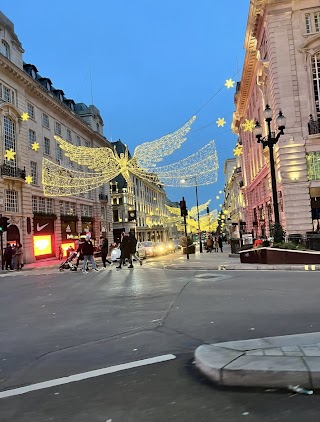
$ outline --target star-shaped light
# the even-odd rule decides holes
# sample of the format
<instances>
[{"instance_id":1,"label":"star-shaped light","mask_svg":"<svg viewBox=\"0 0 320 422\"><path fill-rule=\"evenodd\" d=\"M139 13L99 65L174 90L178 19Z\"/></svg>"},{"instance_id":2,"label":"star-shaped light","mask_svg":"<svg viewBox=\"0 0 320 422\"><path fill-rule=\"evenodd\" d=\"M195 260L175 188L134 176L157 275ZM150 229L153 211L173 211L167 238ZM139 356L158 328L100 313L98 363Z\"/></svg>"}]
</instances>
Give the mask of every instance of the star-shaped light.
<instances>
[{"instance_id":1,"label":"star-shaped light","mask_svg":"<svg viewBox=\"0 0 320 422\"><path fill-rule=\"evenodd\" d=\"M5 158L10 161L10 160L14 160L15 158L16 152L11 148L10 150L6 150L6 152L4 156L4 158Z\"/></svg>"},{"instance_id":2,"label":"star-shaped light","mask_svg":"<svg viewBox=\"0 0 320 422\"><path fill-rule=\"evenodd\" d=\"M25 180L27 184L31 184L33 181L33 180L32 176L28 175L27 175L25 179Z\"/></svg>"},{"instance_id":3,"label":"star-shaped light","mask_svg":"<svg viewBox=\"0 0 320 422\"><path fill-rule=\"evenodd\" d=\"M220 189L219 194L222 194L224 192L221 190Z\"/></svg>"},{"instance_id":4,"label":"star-shaped light","mask_svg":"<svg viewBox=\"0 0 320 422\"><path fill-rule=\"evenodd\" d=\"M229 89L234 87L235 81L230 78L231 79L227 79L225 85L228 89Z\"/></svg>"},{"instance_id":5,"label":"star-shaped light","mask_svg":"<svg viewBox=\"0 0 320 422\"><path fill-rule=\"evenodd\" d=\"M234 156L238 156L242 155L243 151L243 147L244 146L240 145L237 144L236 148L233 150Z\"/></svg>"},{"instance_id":6,"label":"star-shaped light","mask_svg":"<svg viewBox=\"0 0 320 422\"><path fill-rule=\"evenodd\" d=\"M21 115L21 117L23 121L27 121L29 118L29 114L25 112Z\"/></svg>"},{"instance_id":7,"label":"star-shaped light","mask_svg":"<svg viewBox=\"0 0 320 422\"><path fill-rule=\"evenodd\" d=\"M218 194L216 197L216 199L219 199L220 198Z\"/></svg>"},{"instance_id":8,"label":"star-shaped light","mask_svg":"<svg viewBox=\"0 0 320 422\"><path fill-rule=\"evenodd\" d=\"M31 145L32 149L32 150L37 151L39 151L37 150L41 147L40 146L38 142L35 142Z\"/></svg>"},{"instance_id":9,"label":"star-shaped light","mask_svg":"<svg viewBox=\"0 0 320 422\"><path fill-rule=\"evenodd\" d=\"M219 207L222 207L222 204L219 204Z\"/></svg>"},{"instance_id":10,"label":"star-shaped light","mask_svg":"<svg viewBox=\"0 0 320 422\"><path fill-rule=\"evenodd\" d=\"M251 120L247 119L246 118L245 123L242 124L242 128L243 127L245 132L249 131L252 132L253 132L253 130L255 126L254 119Z\"/></svg>"},{"instance_id":11,"label":"star-shaped light","mask_svg":"<svg viewBox=\"0 0 320 422\"><path fill-rule=\"evenodd\" d=\"M219 128L220 127L225 127L223 126L227 123L226 122L224 118L218 118L218 120L216 122Z\"/></svg>"}]
</instances>

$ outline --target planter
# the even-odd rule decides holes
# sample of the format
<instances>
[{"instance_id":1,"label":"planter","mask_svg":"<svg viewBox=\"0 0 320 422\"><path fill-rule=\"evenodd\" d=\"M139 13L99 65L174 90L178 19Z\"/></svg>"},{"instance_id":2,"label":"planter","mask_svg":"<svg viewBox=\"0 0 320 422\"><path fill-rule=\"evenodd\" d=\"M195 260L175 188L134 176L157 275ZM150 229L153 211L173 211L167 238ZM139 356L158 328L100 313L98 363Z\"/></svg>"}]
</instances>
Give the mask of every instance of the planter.
<instances>
[{"instance_id":1,"label":"planter","mask_svg":"<svg viewBox=\"0 0 320 422\"><path fill-rule=\"evenodd\" d=\"M258 248L240 251L240 263L250 263L269 264L273 265L282 264L320 264L320 252L316 251L305 251L282 249L278 248L262 247L263 248Z\"/></svg>"},{"instance_id":2,"label":"planter","mask_svg":"<svg viewBox=\"0 0 320 422\"><path fill-rule=\"evenodd\" d=\"M195 245L189 245L188 248L188 254L194 254L195 252ZM182 248L183 254L187 254L187 248L185 247Z\"/></svg>"}]
</instances>

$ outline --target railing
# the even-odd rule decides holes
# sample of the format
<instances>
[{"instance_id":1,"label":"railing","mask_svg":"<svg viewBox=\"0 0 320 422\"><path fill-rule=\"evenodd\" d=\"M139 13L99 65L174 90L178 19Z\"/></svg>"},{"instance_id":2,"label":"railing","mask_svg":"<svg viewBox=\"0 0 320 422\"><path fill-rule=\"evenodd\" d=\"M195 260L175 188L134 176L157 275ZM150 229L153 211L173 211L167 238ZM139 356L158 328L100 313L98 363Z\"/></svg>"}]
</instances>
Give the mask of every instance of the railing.
<instances>
[{"instance_id":1,"label":"railing","mask_svg":"<svg viewBox=\"0 0 320 422\"><path fill-rule=\"evenodd\" d=\"M99 200L104 201L108 201L108 195L103 194L99 194Z\"/></svg>"},{"instance_id":2,"label":"railing","mask_svg":"<svg viewBox=\"0 0 320 422\"><path fill-rule=\"evenodd\" d=\"M320 133L320 120L314 120L312 115L310 115L310 119L308 123L308 127L309 135L318 134Z\"/></svg>"},{"instance_id":3,"label":"railing","mask_svg":"<svg viewBox=\"0 0 320 422\"><path fill-rule=\"evenodd\" d=\"M7 164L4 164L0 166L0 172L1 176L7 176L15 178L19 178L25 180L26 176L26 172L24 167L24 169L21 169L17 167L13 167Z\"/></svg>"}]
</instances>

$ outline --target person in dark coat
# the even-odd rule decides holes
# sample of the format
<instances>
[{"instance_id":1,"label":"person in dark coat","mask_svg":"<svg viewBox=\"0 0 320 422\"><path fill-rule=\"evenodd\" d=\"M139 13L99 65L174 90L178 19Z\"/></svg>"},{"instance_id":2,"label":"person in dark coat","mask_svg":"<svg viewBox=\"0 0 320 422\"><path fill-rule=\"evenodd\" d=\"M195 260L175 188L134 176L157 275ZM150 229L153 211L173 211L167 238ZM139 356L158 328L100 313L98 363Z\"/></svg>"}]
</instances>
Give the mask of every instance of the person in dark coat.
<instances>
[{"instance_id":1,"label":"person in dark coat","mask_svg":"<svg viewBox=\"0 0 320 422\"><path fill-rule=\"evenodd\" d=\"M222 236L219 236L218 239L218 244L221 252L223 252L223 247Z\"/></svg>"},{"instance_id":2,"label":"person in dark coat","mask_svg":"<svg viewBox=\"0 0 320 422\"><path fill-rule=\"evenodd\" d=\"M101 255L103 266L103 268L106 268L106 262L108 262L111 266L112 262L111 261L107 259L108 251L108 239L106 238L104 239L103 240L101 246Z\"/></svg>"},{"instance_id":3,"label":"person in dark coat","mask_svg":"<svg viewBox=\"0 0 320 422\"><path fill-rule=\"evenodd\" d=\"M133 258L135 258L140 264L142 267L142 260L138 257L136 249L137 245L137 240L134 234L134 232L130 231L129 234L129 244L130 260L131 262L129 267L127 268L133 268Z\"/></svg>"},{"instance_id":4,"label":"person in dark coat","mask_svg":"<svg viewBox=\"0 0 320 422\"><path fill-rule=\"evenodd\" d=\"M90 236L86 236L85 241L83 244L81 249L83 254L84 260L83 259L82 271L83 273L87 273L87 264L88 260L91 263L92 267L95 271L99 271L96 266L93 255L94 253L94 249L93 244L90 238Z\"/></svg>"},{"instance_id":5,"label":"person in dark coat","mask_svg":"<svg viewBox=\"0 0 320 422\"><path fill-rule=\"evenodd\" d=\"M12 263L12 259L13 251L11 246L10 243L7 243L7 246L4 251L4 259L5 269L8 270L9 268L10 266L10 270L13 270Z\"/></svg>"},{"instance_id":6,"label":"person in dark coat","mask_svg":"<svg viewBox=\"0 0 320 422\"><path fill-rule=\"evenodd\" d=\"M120 257L120 261L119 266L118 266L115 268L121 269L121 268L124 263L126 259L130 260L130 248L129 237L128 235L124 233L120 245L121 254Z\"/></svg>"}]
</instances>

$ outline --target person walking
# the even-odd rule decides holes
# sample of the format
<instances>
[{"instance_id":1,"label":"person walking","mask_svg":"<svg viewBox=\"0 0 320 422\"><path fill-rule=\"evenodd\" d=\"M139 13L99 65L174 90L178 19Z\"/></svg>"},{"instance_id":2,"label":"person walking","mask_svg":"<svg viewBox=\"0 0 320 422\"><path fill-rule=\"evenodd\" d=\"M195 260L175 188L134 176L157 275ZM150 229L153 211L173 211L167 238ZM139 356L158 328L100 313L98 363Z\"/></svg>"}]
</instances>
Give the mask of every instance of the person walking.
<instances>
[{"instance_id":1,"label":"person walking","mask_svg":"<svg viewBox=\"0 0 320 422\"><path fill-rule=\"evenodd\" d=\"M110 265L111 267L112 263L111 261L107 259L108 251L109 253L108 244L108 240L109 239L105 238L106 239L100 238L103 239L101 246L101 256L103 267L104 268L106 268L106 263L107 261Z\"/></svg>"},{"instance_id":2,"label":"person walking","mask_svg":"<svg viewBox=\"0 0 320 422\"><path fill-rule=\"evenodd\" d=\"M218 238L218 244L221 252L223 252L223 246L222 237L221 234Z\"/></svg>"},{"instance_id":3,"label":"person walking","mask_svg":"<svg viewBox=\"0 0 320 422\"><path fill-rule=\"evenodd\" d=\"M214 239L214 248L215 252L218 252L219 250L218 239L216 236Z\"/></svg>"},{"instance_id":4,"label":"person walking","mask_svg":"<svg viewBox=\"0 0 320 422\"><path fill-rule=\"evenodd\" d=\"M7 243L7 245L4 251L4 261L5 269L8 270L9 268L10 266L10 270L13 270L11 260L12 262L12 248L10 244L11 243Z\"/></svg>"},{"instance_id":5,"label":"person walking","mask_svg":"<svg viewBox=\"0 0 320 422\"><path fill-rule=\"evenodd\" d=\"M209 235L206 241L207 253L211 253L213 248L213 239L211 235Z\"/></svg>"},{"instance_id":6,"label":"person walking","mask_svg":"<svg viewBox=\"0 0 320 422\"><path fill-rule=\"evenodd\" d=\"M94 271L99 271L96 266L93 255L94 253L94 249L93 244L90 238L91 237L87 235L81 249L82 250L83 258L82 272L84 273L88 273L87 268L87 262L89 261Z\"/></svg>"},{"instance_id":7,"label":"person walking","mask_svg":"<svg viewBox=\"0 0 320 422\"><path fill-rule=\"evenodd\" d=\"M121 255L120 256L120 261L119 266L115 267L118 269L122 269L121 268L124 263L127 258L130 262L130 249L129 236L125 233L123 233L122 240L120 244ZM130 265L131 269L132 262L131 261Z\"/></svg>"},{"instance_id":8,"label":"person walking","mask_svg":"<svg viewBox=\"0 0 320 422\"><path fill-rule=\"evenodd\" d=\"M23 263L22 265L23 259L23 253L22 244L20 243L18 243L16 250L16 269L18 270L22 269Z\"/></svg>"},{"instance_id":9,"label":"person walking","mask_svg":"<svg viewBox=\"0 0 320 422\"><path fill-rule=\"evenodd\" d=\"M142 265L142 260L138 257L136 249L137 244L137 240L135 236L133 231L130 231L129 234L129 244L130 260L130 264L128 268L133 268L133 258L135 258L140 264L141 267Z\"/></svg>"}]
</instances>

